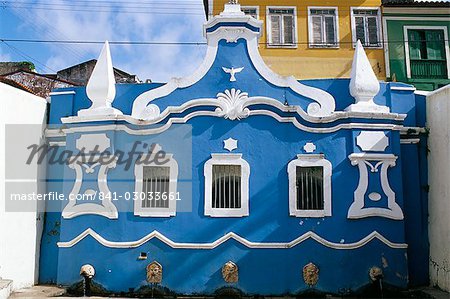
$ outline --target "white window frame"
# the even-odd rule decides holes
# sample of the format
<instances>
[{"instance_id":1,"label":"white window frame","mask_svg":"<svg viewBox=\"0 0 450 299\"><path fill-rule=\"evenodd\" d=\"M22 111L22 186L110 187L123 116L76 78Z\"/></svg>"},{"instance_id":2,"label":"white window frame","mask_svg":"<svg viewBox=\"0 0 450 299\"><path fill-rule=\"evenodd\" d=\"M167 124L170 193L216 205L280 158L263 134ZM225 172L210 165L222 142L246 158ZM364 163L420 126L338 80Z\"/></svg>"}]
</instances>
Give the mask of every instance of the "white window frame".
<instances>
[{"instance_id":1,"label":"white window frame","mask_svg":"<svg viewBox=\"0 0 450 299\"><path fill-rule=\"evenodd\" d=\"M290 216L301 217L321 217L332 216L331 193L331 187L332 165L330 161L326 160L323 154L298 154L297 159L290 161L287 168L289 183L289 212ZM323 167L323 188L324 210L298 210L296 206L296 188L296 171L297 167L316 167L314 166Z\"/></svg>"},{"instance_id":2,"label":"white window frame","mask_svg":"<svg viewBox=\"0 0 450 299\"><path fill-rule=\"evenodd\" d=\"M144 155L137 161L143 161L135 164L135 190L136 200L134 200L134 215L142 217L170 217L176 215L176 199L170 200L168 208L148 208L142 207L142 202L141 197L143 186L143 172L144 166L165 167L169 167L169 195L174 194L169 197L175 196L173 197L177 198L178 164L171 154L165 154L165 159L169 160L163 164L156 164L151 157L152 153ZM146 162L150 160L150 164ZM135 198L133 194L131 198Z\"/></svg>"},{"instance_id":3,"label":"white window frame","mask_svg":"<svg viewBox=\"0 0 450 299\"><path fill-rule=\"evenodd\" d=\"M336 49L340 47L339 25L339 22L338 7L324 6L309 6L307 7L308 15L308 47L311 48L332 48L330 49L336 48ZM313 31L312 19L311 10L315 10L313 9L319 9L317 10L324 9L334 9L336 13L335 16L335 29L336 43L333 45L320 45L314 44Z\"/></svg>"},{"instance_id":4,"label":"white window frame","mask_svg":"<svg viewBox=\"0 0 450 299\"><path fill-rule=\"evenodd\" d=\"M256 11L256 19L260 20L258 19L260 19L259 15L260 9L259 11L259 6L241 6L241 11L243 11L245 9L255 9Z\"/></svg>"},{"instance_id":5,"label":"white window frame","mask_svg":"<svg viewBox=\"0 0 450 299\"><path fill-rule=\"evenodd\" d=\"M211 154L211 158L204 164L205 190L205 196L204 215L212 217L243 217L249 215L249 185L250 167L247 161L242 158L242 154ZM241 166L241 208L212 208L212 177L213 165L237 165Z\"/></svg>"},{"instance_id":6,"label":"white window frame","mask_svg":"<svg viewBox=\"0 0 450 299\"><path fill-rule=\"evenodd\" d=\"M350 7L351 24L352 36L352 42L353 48L355 48L357 43L356 36L356 24L355 19L354 10L362 10L360 11L369 10L377 10L377 37L379 44L378 46L371 46L366 44L366 41L362 42L364 48L379 49L383 49L382 31L381 12L379 7Z\"/></svg>"},{"instance_id":7,"label":"white window frame","mask_svg":"<svg viewBox=\"0 0 450 299\"><path fill-rule=\"evenodd\" d=\"M405 52L406 66L407 78L411 80L411 70L409 50L409 43L408 30L443 30L444 34L444 41L446 57L447 67L447 79L450 79L450 55L448 39L448 34L447 27L445 26L403 26L405 46Z\"/></svg>"},{"instance_id":8,"label":"white window frame","mask_svg":"<svg viewBox=\"0 0 450 299\"><path fill-rule=\"evenodd\" d=\"M297 7L295 6L267 6L266 9L266 24L267 42L266 44L267 48L297 48L298 36L297 14ZM271 31L272 24L271 23L270 13L270 9L293 9L294 27L294 32L293 36L294 42L293 44L275 44L271 43L272 36ZM283 32L283 30L280 31Z\"/></svg>"}]
</instances>

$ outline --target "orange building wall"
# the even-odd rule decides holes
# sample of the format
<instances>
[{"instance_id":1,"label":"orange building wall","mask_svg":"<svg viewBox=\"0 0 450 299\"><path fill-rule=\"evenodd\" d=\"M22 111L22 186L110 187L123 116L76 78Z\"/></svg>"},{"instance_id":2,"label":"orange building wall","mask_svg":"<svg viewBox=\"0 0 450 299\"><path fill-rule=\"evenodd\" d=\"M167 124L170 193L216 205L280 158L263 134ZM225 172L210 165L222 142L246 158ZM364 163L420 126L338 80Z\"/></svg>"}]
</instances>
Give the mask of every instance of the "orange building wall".
<instances>
[{"instance_id":1,"label":"orange building wall","mask_svg":"<svg viewBox=\"0 0 450 299\"><path fill-rule=\"evenodd\" d=\"M238 2L243 6L259 6L259 20L264 21L263 30L263 35L260 40L261 44L259 48L262 56L267 65L272 68L275 72L284 75L293 75L299 79L326 78L342 78L349 77L352 63L353 53L350 11L350 7L354 6L369 7L375 7L379 8L381 4L381 0L368 0L364 1L350 0L319 1L307 0L303 1L287 0L272 1L242 0ZM292 49L288 48L268 48L265 44L267 35L265 23L266 13L266 6L297 6L297 24L298 44L297 48ZM338 8L339 40L339 48L308 48L308 6L329 6ZM367 48L366 51L375 73L379 79L385 80L386 79L383 49L373 49ZM213 14L216 15L223 11L224 4L229 0L213 0Z\"/></svg>"}]
</instances>

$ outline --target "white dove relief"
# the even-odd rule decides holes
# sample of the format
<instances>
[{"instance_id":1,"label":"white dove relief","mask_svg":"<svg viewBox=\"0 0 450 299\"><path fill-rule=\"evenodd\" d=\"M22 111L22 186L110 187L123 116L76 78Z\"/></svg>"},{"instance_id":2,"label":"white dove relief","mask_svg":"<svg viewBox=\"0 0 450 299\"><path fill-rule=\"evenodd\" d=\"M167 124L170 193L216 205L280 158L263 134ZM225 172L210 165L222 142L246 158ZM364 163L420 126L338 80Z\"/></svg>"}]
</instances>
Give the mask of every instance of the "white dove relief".
<instances>
[{"instance_id":1,"label":"white dove relief","mask_svg":"<svg viewBox=\"0 0 450 299\"><path fill-rule=\"evenodd\" d=\"M235 74L240 72L245 68L243 67L238 68L234 68L232 67L231 69L229 68L222 67L223 71L226 73L230 74L230 82L234 82L236 81Z\"/></svg>"}]
</instances>

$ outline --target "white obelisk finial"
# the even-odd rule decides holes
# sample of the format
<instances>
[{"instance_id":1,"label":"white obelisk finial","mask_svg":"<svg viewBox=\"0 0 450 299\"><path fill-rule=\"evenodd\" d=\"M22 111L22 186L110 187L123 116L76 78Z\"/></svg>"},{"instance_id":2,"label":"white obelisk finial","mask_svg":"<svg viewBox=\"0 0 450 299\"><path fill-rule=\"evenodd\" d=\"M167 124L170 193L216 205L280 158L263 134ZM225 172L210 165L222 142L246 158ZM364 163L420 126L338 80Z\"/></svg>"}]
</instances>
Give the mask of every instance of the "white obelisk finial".
<instances>
[{"instance_id":1,"label":"white obelisk finial","mask_svg":"<svg viewBox=\"0 0 450 299\"><path fill-rule=\"evenodd\" d=\"M360 41L358 40L355 50L351 72L351 78L349 86L350 94L355 98L356 102L346 108L346 111L355 112L386 113L390 113L389 107L375 104L373 99L378 93L380 89L380 85Z\"/></svg>"},{"instance_id":2,"label":"white obelisk finial","mask_svg":"<svg viewBox=\"0 0 450 299\"><path fill-rule=\"evenodd\" d=\"M92 103L91 107L79 111L77 116L109 115L122 115L122 112L112 107L112 103L116 95L114 71L108 42L106 40L86 87L86 92L88 97Z\"/></svg>"}]
</instances>

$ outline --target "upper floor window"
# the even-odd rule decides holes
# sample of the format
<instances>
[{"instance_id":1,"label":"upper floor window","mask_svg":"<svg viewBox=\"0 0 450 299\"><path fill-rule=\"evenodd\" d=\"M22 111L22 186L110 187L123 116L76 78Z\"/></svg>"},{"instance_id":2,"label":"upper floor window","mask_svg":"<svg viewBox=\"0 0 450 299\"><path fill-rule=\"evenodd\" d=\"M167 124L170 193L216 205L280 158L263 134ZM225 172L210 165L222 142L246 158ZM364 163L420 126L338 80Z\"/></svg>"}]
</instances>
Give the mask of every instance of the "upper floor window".
<instances>
[{"instance_id":1,"label":"upper floor window","mask_svg":"<svg viewBox=\"0 0 450 299\"><path fill-rule=\"evenodd\" d=\"M303 155L298 155L298 159L291 161L288 165L289 189L289 210L290 216L305 217L318 217L331 216L331 178L332 164L321 155L311 154L305 154Z\"/></svg>"},{"instance_id":2,"label":"upper floor window","mask_svg":"<svg viewBox=\"0 0 450 299\"><path fill-rule=\"evenodd\" d=\"M338 47L338 17L337 8L331 7L309 7L309 43L310 47Z\"/></svg>"},{"instance_id":3,"label":"upper floor window","mask_svg":"<svg viewBox=\"0 0 450 299\"><path fill-rule=\"evenodd\" d=\"M134 202L134 215L145 217L168 217L176 215L176 202L179 198L177 191L177 187L178 165L171 154L165 154L165 161L163 165L155 164L155 161L147 156L142 156L135 166L135 191L134 196L136 200Z\"/></svg>"},{"instance_id":4,"label":"upper floor window","mask_svg":"<svg viewBox=\"0 0 450 299\"><path fill-rule=\"evenodd\" d=\"M248 216L249 212L249 182L250 168L248 163L242 159L242 154L212 154L212 158L205 163L204 171L205 181L205 215L213 217L237 217Z\"/></svg>"},{"instance_id":5,"label":"upper floor window","mask_svg":"<svg viewBox=\"0 0 450 299\"><path fill-rule=\"evenodd\" d=\"M406 26L405 27L405 38L407 45L406 49L407 53L407 68L408 78L428 78L433 79L446 78L450 78L449 69L448 48L448 41L446 40L447 32L446 34L447 28L443 27Z\"/></svg>"},{"instance_id":6,"label":"upper floor window","mask_svg":"<svg viewBox=\"0 0 450 299\"><path fill-rule=\"evenodd\" d=\"M241 11L245 13L245 14L254 17L252 18L258 19L259 17L259 7L257 6L241 6Z\"/></svg>"},{"instance_id":7,"label":"upper floor window","mask_svg":"<svg viewBox=\"0 0 450 299\"><path fill-rule=\"evenodd\" d=\"M293 7L267 7L267 28L268 42L269 46L281 46L296 47L296 9Z\"/></svg>"},{"instance_id":8,"label":"upper floor window","mask_svg":"<svg viewBox=\"0 0 450 299\"><path fill-rule=\"evenodd\" d=\"M351 11L352 37L354 46L359 39L364 47L382 47L381 36L380 13L378 8L353 8L352 6Z\"/></svg>"}]
</instances>

